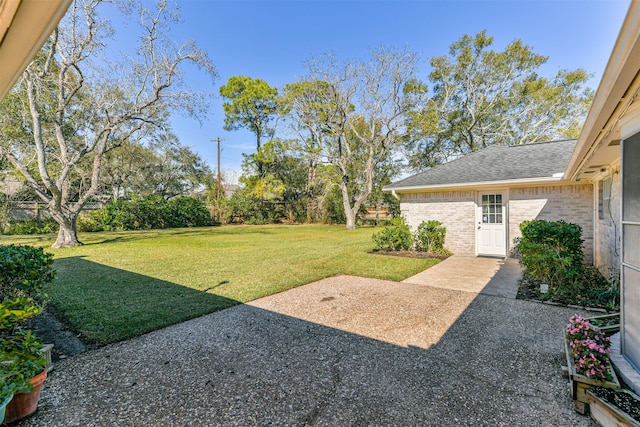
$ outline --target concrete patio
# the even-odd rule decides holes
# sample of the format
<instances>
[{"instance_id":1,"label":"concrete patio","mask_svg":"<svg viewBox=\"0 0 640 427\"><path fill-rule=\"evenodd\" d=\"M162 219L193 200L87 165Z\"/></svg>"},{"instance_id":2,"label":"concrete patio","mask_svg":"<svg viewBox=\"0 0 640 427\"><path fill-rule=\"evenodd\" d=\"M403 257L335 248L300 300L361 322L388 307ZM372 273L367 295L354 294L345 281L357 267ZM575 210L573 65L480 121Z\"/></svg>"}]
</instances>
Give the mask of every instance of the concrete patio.
<instances>
[{"instance_id":1,"label":"concrete patio","mask_svg":"<svg viewBox=\"0 0 640 427\"><path fill-rule=\"evenodd\" d=\"M575 310L523 301L487 293L502 287L489 283L514 272L499 260L484 259L471 266L470 261L453 257L430 270L433 277L411 278L399 283L348 276L333 277L89 352L59 362L45 384L38 412L20 426L103 426L304 425L337 426L351 425L492 426L595 426L591 420L574 412L566 381L560 374L564 359L561 329ZM457 289L451 270L465 283L468 274L488 278L483 286L477 282L466 289ZM453 285L445 287L447 277Z\"/></svg>"}]
</instances>

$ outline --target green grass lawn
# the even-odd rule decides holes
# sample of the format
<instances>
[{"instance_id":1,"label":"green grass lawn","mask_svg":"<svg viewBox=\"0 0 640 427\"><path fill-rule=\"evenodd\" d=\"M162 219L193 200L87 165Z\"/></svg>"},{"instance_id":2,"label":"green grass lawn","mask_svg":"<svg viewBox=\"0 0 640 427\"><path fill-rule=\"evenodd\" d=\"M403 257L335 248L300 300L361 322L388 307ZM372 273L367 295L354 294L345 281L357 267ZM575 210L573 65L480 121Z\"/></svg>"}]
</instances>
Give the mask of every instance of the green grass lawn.
<instances>
[{"instance_id":1,"label":"green grass lawn","mask_svg":"<svg viewBox=\"0 0 640 427\"><path fill-rule=\"evenodd\" d=\"M3 237L1 243L27 244L44 247L54 255L57 278L47 289L53 306L86 341L100 345L125 339L172 324L338 274L345 274L400 281L435 264L438 260L391 257L368 253L374 248L371 238L374 228L362 228L350 232L341 226L296 225L274 225L270 226L233 226L129 232L89 233L79 235L85 245L68 249L51 249L55 236L19 236Z\"/></svg>"}]
</instances>

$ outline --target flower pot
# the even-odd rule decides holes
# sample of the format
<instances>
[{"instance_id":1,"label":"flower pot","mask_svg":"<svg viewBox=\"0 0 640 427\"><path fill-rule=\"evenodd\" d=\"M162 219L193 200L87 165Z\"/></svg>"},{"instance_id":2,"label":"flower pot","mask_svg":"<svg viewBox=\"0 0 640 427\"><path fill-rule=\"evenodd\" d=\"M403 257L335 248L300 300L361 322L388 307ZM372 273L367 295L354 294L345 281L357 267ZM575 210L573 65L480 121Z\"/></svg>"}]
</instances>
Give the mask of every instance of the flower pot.
<instances>
[{"instance_id":1,"label":"flower pot","mask_svg":"<svg viewBox=\"0 0 640 427\"><path fill-rule=\"evenodd\" d=\"M601 387L615 389L619 389L621 387L613 367L609 361L607 363L607 369L612 378L610 381L601 381L590 378L576 372L575 367L575 362L572 355L568 340L565 339L565 349L568 367L569 377L571 384L571 391L573 399L578 402L589 403L589 399L586 393L587 390L592 387Z\"/></svg>"},{"instance_id":2,"label":"flower pot","mask_svg":"<svg viewBox=\"0 0 640 427\"><path fill-rule=\"evenodd\" d=\"M5 418L5 423L10 423L28 416L35 412L36 410L42 387L47 375L47 371L45 368L41 373L30 379L30 381L33 386L33 391L29 393L17 393L9 403L6 409Z\"/></svg>"},{"instance_id":3,"label":"flower pot","mask_svg":"<svg viewBox=\"0 0 640 427\"><path fill-rule=\"evenodd\" d=\"M4 423L6 408L8 404L9 404L13 397L13 394L9 396L2 402L0 402L0 424Z\"/></svg>"},{"instance_id":4,"label":"flower pot","mask_svg":"<svg viewBox=\"0 0 640 427\"><path fill-rule=\"evenodd\" d=\"M608 336L610 336L620 331L620 313L610 313L610 314L595 316L586 318L590 323L601 331Z\"/></svg>"}]
</instances>

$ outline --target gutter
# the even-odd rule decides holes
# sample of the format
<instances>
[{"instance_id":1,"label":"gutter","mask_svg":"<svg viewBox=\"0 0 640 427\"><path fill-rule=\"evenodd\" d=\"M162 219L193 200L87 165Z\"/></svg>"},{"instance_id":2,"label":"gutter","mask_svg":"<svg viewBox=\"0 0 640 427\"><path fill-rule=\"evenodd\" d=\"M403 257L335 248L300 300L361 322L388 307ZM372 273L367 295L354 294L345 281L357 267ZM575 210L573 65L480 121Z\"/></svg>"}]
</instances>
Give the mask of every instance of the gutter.
<instances>
[{"instance_id":1,"label":"gutter","mask_svg":"<svg viewBox=\"0 0 640 427\"><path fill-rule=\"evenodd\" d=\"M423 190L440 189L457 188L487 186L505 186L523 184L536 184L551 183L563 181L564 174L560 173L550 177L524 178L519 179L495 181L475 182L454 183L438 185L421 185L397 187L387 186L383 187L382 191L391 191L394 196L397 197L396 192L400 191Z\"/></svg>"}]
</instances>

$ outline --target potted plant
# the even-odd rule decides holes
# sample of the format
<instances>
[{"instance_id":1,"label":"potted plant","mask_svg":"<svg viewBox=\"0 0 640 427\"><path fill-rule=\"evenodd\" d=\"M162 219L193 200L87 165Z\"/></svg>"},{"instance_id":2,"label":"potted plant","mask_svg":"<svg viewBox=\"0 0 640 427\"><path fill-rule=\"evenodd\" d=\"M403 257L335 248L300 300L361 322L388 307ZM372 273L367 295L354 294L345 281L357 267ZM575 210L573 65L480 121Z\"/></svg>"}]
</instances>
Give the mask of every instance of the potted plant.
<instances>
[{"instance_id":1,"label":"potted plant","mask_svg":"<svg viewBox=\"0 0 640 427\"><path fill-rule=\"evenodd\" d=\"M13 395L12 399L8 401L4 415L4 422L12 422L31 414L36 410L41 389L47 373L46 368L46 360L41 351L43 344L29 331L22 331L19 326L20 322L40 313L42 308L37 306L30 298L23 297L10 300L4 300L0 305L0 378L2 378L2 394L7 400L9 394Z\"/></svg>"},{"instance_id":2,"label":"potted plant","mask_svg":"<svg viewBox=\"0 0 640 427\"><path fill-rule=\"evenodd\" d=\"M42 386L47 374L47 360L42 351L43 345L25 326L25 321L41 313L47 298L44 288L55 277L52 255L45 253L42 249L23 245L0 245L0 378L2 386L0 393L0 401L8 400L4 416L4 422L10 423L33 413L36 409ZM9 401L9 395L14 397Z\"/></svg>"},{"instance_id":3,"label":"potted plant","mask_svg":"<svg viewBox=\"0 0 640 427\"><path fill-rule=\"evenodd\" d=\"M10 422L15 419L15 410L11 408L8 410L9 416L7 416L7 408L13 400L14 396L20 396L23 394L28 394L34 392L34 385L30 380L32 373L27 370L21 365L12 361L5 360L0 365L0 378L2 381L0 388L0 424L5 421ZM33 382L39 384L41 389L41 382L39 378ZM18 399L24 400L24 397L18 397ZM21 403L19 406L23 406Z\"/></svg>"},{"instance_id":4,"label":"potted plant","mask_svg":"<svg viewBox=\"0 0 640 427\"><path fill-rule=\"evenodd\" d=\"M25 417L35 412L43 384L47 374L46 365L46 360L40 351L44 345L29 331L21 331L5 339L0 343L1 351L0 361L2 376L7 377L7 383L13 390L14 396L7 406L5 416L5 422L9 423Z\"/></svg>"},{"instance_id":5,"label":"potted plant","mask_svg":"<svg viewBox=\"0 0 640 427\"><path fill-rule=\"evenodd\" d=\"M574 401L586 404L590 403L586 391L592 387L602 387L614 389L619 389L620 385L609 358L611 340L600 330L592 326L588 320L576 313L571 319L566 329L565 345L572 395ZM576 405L576 409L580 410L585 405Z\"/></svg>"}]
</instances>

